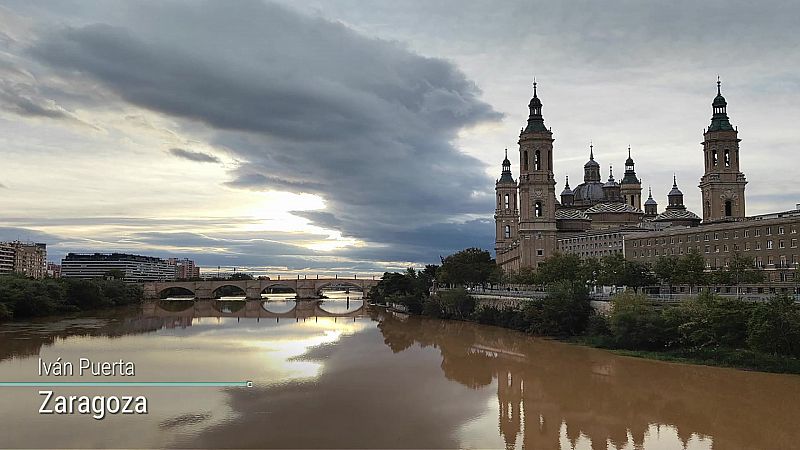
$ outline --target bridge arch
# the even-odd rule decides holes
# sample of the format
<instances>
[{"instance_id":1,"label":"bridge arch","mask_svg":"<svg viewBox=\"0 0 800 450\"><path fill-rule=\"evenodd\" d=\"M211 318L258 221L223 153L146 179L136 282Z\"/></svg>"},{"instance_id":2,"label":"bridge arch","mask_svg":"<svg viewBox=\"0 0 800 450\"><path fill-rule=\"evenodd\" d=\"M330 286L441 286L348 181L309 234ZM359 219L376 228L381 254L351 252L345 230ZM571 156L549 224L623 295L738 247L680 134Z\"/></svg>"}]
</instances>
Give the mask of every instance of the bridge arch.
<instances>
[{"instance_id":1,"label":"bridge arch","mask_svg":"<svg viewBox=\"0 0 800 450\"><path fill-rule=\"evenodd\" d=\"M291 313L297 309L297 301L293 299L289 299L285 300L279 300L261 301L261 308L265 311L269 313L276 314L287 314Z\"/></svg>"},{"instance_id":2,"label":"bridge arch","mask_svg":"<svg viewBox=\"0 0 800 450\"><path fill-rule=\"evenodd\" d=\"M158 299L193 299L197 297L193 289L185 286L170 286L172 287L167 287L158 292Z\"/></svg>"},{"instance_id":3,"label":"bridge arch","mask_svg":"<svg viewBox=\"0 0 800 450\"><path fill-rule=\"evenodd\" d=\"M237 283L222 283L212 289L211 294L212 298L217 299L228 297L246 298L247 296L246 288L242 287Z\"/></svg>"}]
</instances>

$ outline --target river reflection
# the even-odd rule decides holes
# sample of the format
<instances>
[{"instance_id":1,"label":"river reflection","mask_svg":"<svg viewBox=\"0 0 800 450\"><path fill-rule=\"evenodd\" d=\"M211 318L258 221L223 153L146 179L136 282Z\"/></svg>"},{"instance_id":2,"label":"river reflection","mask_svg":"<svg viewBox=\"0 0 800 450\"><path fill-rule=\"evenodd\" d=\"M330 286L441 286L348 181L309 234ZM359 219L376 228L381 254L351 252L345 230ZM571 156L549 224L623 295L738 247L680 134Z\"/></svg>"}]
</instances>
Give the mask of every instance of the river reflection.
<instances>
[{"instance_id":1,"label":"river reflection","mask_svg":"<svg viewBox=\"0 0 800 450\"><path fill-rule=\"evenodd\" d=\"M361 301L343 293L320 303L278 299L234 305L193 305L189 308L147 306L138 311L123 311L99 316L0 325L0 377L2 381L31 379L35 375L37 358L75 360L81 356L101 360L125 359L136 362L138 381L254 380L254 388L137 388L125 392L148 395L151 413L146 416L112 416L99 423L87 416L39 416L35 388L0 388L0 447L168 447L393 448L658 449L797 448L798 436L800 377L665 363L615 356L603 351L537 339L507 330L466 323L438 321L362 308ZM97 389L76 388L64 393L94 395Z\"/></svg>"}]
</instances>

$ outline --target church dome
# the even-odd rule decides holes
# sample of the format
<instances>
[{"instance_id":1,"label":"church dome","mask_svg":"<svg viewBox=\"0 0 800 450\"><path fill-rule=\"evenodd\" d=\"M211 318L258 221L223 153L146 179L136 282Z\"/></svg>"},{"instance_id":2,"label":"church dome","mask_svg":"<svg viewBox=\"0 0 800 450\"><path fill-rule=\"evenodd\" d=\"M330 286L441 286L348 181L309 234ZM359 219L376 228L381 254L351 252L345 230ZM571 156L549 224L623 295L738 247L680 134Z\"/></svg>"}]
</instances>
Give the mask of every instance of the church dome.
<instances>
[{"instance_id":1,"label":"church dome","mask_svg":"<svg viewBox=\"0 0 800 450\"><path fill-rule=\"evenodd\" d=\"M657 202L651 196L645 201L644 205L646 206L653 205L657 206Z\"/></svg>"},{"instance_id":2,"label":"church dome","mask_svg":"<svg viewBox=\"0 0 800 450\"><path fill-rule=\"evenodd\" d=\"M577 186L573 191L576 203L584 202L587 203L596 203L604 200L605 197L602 189L603 187L603 183L598 181L594 182L584 182Z\"/></svg>"}]
</instances>

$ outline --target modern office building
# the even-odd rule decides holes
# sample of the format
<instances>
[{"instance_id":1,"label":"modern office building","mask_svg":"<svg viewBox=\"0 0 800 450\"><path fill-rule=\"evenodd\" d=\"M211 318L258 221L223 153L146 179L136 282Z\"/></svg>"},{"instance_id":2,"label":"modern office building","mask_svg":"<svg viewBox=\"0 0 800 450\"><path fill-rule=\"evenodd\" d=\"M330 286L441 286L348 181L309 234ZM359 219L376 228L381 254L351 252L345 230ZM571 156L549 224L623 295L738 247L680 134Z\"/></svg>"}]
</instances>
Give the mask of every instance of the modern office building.
<instances>
[{"instance_id":1,"label":"modern office building","mask_svg":"<svg viewBox=\"0 0 800 450\"><path fill-rule=\"evenodd\" d=\"M61 269L61 276L65 278L79 278L83 279L102 278L108 276L110 271L122 271L124 281L131 282L174 280L176 276L176 268L167 261L160 258L122 253L94 253L90 254L70 253L62 260Z\"/></svg>"}]
</instances>

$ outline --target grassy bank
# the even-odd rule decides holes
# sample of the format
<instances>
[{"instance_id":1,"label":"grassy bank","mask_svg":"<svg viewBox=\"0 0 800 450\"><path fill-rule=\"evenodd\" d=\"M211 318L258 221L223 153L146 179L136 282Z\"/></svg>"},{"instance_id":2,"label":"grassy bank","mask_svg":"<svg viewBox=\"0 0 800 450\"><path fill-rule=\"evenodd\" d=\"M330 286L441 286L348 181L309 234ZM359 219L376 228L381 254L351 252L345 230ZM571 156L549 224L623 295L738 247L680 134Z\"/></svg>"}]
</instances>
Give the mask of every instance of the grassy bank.
<instances>
[{"instance_id":1,"label":"grassy bank","mask_svg":"<svg viewBox=\"0 0 800 450\"><path fill-rule=\"evenodd\" d=\"M140 286L128 284L118 280L95 279L91 280L61 279L34 279L13 275L0 276L0 321L31 318L59 314L93 310L140 303L143 299L143 293Z\"/></svg>"},{"instance_id":2,"label":"grassy bank","mask_svg":"<svg viewBox=\"0 0 800 450\"><path fill-rule=\"evenodd\" d=\"M619 355L633 357L680 363L724 367L766 372L800 374L800 359L781 355L768 354L747 349L717 348L713 349L683 349L656 351L650 350L633 350L619 349L609 345L604 339L599 339L595 336L582 336L566 340L571 343L603 349Z\"/></svg>"}]
</instances>

